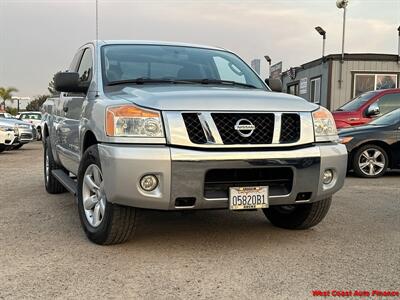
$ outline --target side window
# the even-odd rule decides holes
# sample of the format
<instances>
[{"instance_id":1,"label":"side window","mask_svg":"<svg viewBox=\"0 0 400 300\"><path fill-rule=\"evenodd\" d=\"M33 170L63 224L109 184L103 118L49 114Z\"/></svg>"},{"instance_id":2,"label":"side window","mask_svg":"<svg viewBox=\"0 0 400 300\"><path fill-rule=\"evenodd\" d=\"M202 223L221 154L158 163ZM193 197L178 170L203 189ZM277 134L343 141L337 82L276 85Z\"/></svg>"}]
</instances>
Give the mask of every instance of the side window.
<instances>
[{"instance_id":1,"label":"side window","mask_svg":"<svg viewBox=\"0 0 400 300\"><path fill-rule=\"evenodd\" d=\"M379 99L377 103L378 103L380 110L380 115L383 115L388 113L400 107L400 94L398 93L394 94L387 94L383 96Z\"/></svg>"},{"instance_id":2,"label":"side window","mask_svg":"<svg viewBox=\"0 0 400 300\"><path fill-rule=\"evenodd\" d=\"M93 65L92 62L92 56L91 51L88 47L84 52L78 69L79 77L81 81L86 82L91 80L92 76Z\"/></svg>"},{"instance_id":3,"label":"side window","mask_svg":"<svg viewBox=\"0 0 400 300\"><path fill-rule=\"evenodd\" d=\"M238 82L242 83L246 83L246 79L242 71L238 69L235 65L231 64L230 62L223 58L218 56L219 57L214 57L214 61L218 71L219 76L221 80L226 80Z\"/></svg>"}]
</instances>

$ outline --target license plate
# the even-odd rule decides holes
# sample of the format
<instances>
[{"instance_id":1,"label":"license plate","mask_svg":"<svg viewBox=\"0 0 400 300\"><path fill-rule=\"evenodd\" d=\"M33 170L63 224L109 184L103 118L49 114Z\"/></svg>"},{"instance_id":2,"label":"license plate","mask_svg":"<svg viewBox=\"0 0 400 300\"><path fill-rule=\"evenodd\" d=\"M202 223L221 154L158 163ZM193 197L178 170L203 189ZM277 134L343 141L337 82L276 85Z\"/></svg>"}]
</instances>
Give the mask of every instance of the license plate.
<instances>
[{"instance_id":1,"label":"license plate","mask_svg":"<svg viewBox=\"0 0 400 300\"><path fill-rule=\"evenodd\" d=\"M230 187L229 192L229 208L232 210L240 210L253 209L268 208L269 205L268 200L268 186L262 186L260 187Z\"/></svg>"}]
</instances>

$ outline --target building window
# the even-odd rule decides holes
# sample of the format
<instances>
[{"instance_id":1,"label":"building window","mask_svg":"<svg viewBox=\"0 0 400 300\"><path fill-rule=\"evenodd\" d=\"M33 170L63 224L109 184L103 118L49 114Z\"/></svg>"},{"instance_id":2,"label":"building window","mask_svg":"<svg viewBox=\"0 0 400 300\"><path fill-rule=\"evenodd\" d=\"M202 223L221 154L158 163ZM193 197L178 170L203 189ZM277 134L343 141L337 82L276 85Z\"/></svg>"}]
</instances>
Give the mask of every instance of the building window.
<instances>
[{"instance_id":1,"label":"building window","mask_svg":"<svg viewBox=\"0 0 400 300\"><path fill-rule=\"evenodd\" d=\"M320 103L321 93L321 77L316 78L312 79L310 81L311 88L310 86L311 94L311 98L310 100L314 103Z\"/></svg>"},{"instance_id":2,"label":"building window","mask_svg":"<svg viewBox=\"0 0 400 300\"><path fill-rule=\"evenodd\" d=\"M288 93L294 95L299 95L299 83L295 83L295 84L288 85L287 90Z\"/></svg>"},{"instance_id":3,"label":"building window","mask_svg":"<svg viewBox=\"0 0 400 300\"><path fill-rule=\"evenodd\" d=\"M365 92L375 90L394 88L397 88L397 84L398 74L369 74L358 73L354 74L353 90L354 98Z\"/></svg>"}]
</instances>

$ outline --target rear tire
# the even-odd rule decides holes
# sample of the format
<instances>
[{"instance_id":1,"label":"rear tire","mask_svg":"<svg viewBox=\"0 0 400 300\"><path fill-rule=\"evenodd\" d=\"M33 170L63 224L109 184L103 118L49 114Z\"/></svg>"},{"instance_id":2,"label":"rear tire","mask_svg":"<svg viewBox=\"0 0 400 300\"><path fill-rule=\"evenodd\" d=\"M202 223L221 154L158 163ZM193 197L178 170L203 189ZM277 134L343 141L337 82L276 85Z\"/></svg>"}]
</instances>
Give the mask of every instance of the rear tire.
<instances>
[{"instance_id":1,"label":"rear tire","mask_svg":"<svg viewBox=\"0 0 400 300\"><path fill-rule=\"evenodd\" d=\"M0 153L6 150L7 146L3 144L0 144Z\"/></svg>"},{"instance_id":2,"label":"rear tire","mask_svg":"<svg viewBox=\"0 0 400 300\"><path fill-rule=\"evenodd\" d=\"M89 240L97 244L102 245L118 244L127 241L134 235L136 224L136 209L132 207L123 206L111 203L107 201L104 188L104 184L100 160L97 145L93 145L86 150L82 158L78 173L78 208L80 220L85 233Z\"/></svg>"},{"instance_id":3,"label":"rear tire","mask_svg":"<svg viewBox=\"0 0 400 300\"><path fill-rule=\"evenodd\" d=\"M36 140L38 141L42 140L42 136L41 129L39 126L37 129Z\"/></svg>"},{"instance_id":4,"label":"rear tire","mask_svg":"<svg viewBox=\"0 0 400 300\"><path fill-rule=\"evenodd\" d=\"M273 225L279 227L287 229L307 229L312 227L316 225L322 221L326 215L330 207L332 198L331 197L316 202L310 203L291 205L286 205L270 206L269 208L263 209L264 214Z\"/></svg>"},{"instance_id":5,"label":"rear tire","mask_svg":"<svg viewBox=\"0 0 400 300\"><path fill-rule=\"evenodd\" d=\"M50 139L51 138L47 137L45 142L44 149L44 178L46 191L51 194L57 194L62 193L66 191L65 187L52 175L52 170L58 169L62 168L54 161L53 155L51 149Z\"/></svg>"}]
</instances>

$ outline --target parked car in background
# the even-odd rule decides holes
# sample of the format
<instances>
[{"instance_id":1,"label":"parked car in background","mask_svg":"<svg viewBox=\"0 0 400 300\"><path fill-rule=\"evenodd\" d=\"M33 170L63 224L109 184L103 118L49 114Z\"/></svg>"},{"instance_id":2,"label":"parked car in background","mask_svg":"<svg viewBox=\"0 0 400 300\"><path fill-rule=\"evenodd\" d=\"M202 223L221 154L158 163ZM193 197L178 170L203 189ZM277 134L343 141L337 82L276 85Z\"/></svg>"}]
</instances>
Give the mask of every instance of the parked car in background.
<instances>
[{"instance_id":1,"label":"parked car in background","mask_svg":"<svg viewBox=\"0 0 400 300\"><path fill-rule=\"evenodd\" d=\"M42 116L41 112L31 111L33 112L27 111L29 112L20 112L17 116L17 118L28 123L34 124L37 132L37 134L36 136L37 140L41 140L41 120Z\"/></svg>"},{"instance_id":2,"label":"parked car in background","mask_svg":"<svg viewBox=\"0 0 400 300\"><path fill-rule=\"evenodd\" d=\"M17 126L8 122L2 122L2 119L0 119L0 153L6 150L12 146L16 138L17 138L18 132Z\"/></svg>"},{"instance_id":3,"label":"parked car in background","mask_svg":"<svg viewBox=\"0 0 400 300\"><path fill-rule=\"evenodd\" d=\"M10 114L5 112L0 112L0 118L14 118L13 115Z\"/></svg>"},{"instance_id":4,"label":"parked car in background","mask_svg":"<svg viewBox=\"0 0 400 300\"><path fill-rule=\"evenodd\" d=\"M361 177L374 178L384 175L388 168L395 169L400 168L400 108L374 120L368 124L340 130L339 133L340 141L345 144L349 153L349 157L348 164L350 169L354 170L355 174Z\"/></svg>"},{"instance_id":5,"label":"parked car in background","mask_svg":"<svg viewBox=\"0 0 400 300\"><path fill-rule=\"evenodd\" d=\"M15 126L18 130L18 134L16 139L13 144L12 148L14 149L18 149L22 147L24 145L28 143L33 141L36 137L36 127L32 124L16 119L3 118L1 120L3 124L8 124L11 126Z\"/></svg>"},{"instance_id":6,"label":"parked car in background","mask_svg":"<svg viewBox=\"0 0 400 300\"><path fill-rule=\"evenodd\" d=\"M400 107L400 89L386 89L382 90L372 91L364 93L352 100L333 112L333 116L335 120L338 129L346 127L361 125L368 123L377 117L382 116Z\"/></svg>"}]
</instances>

